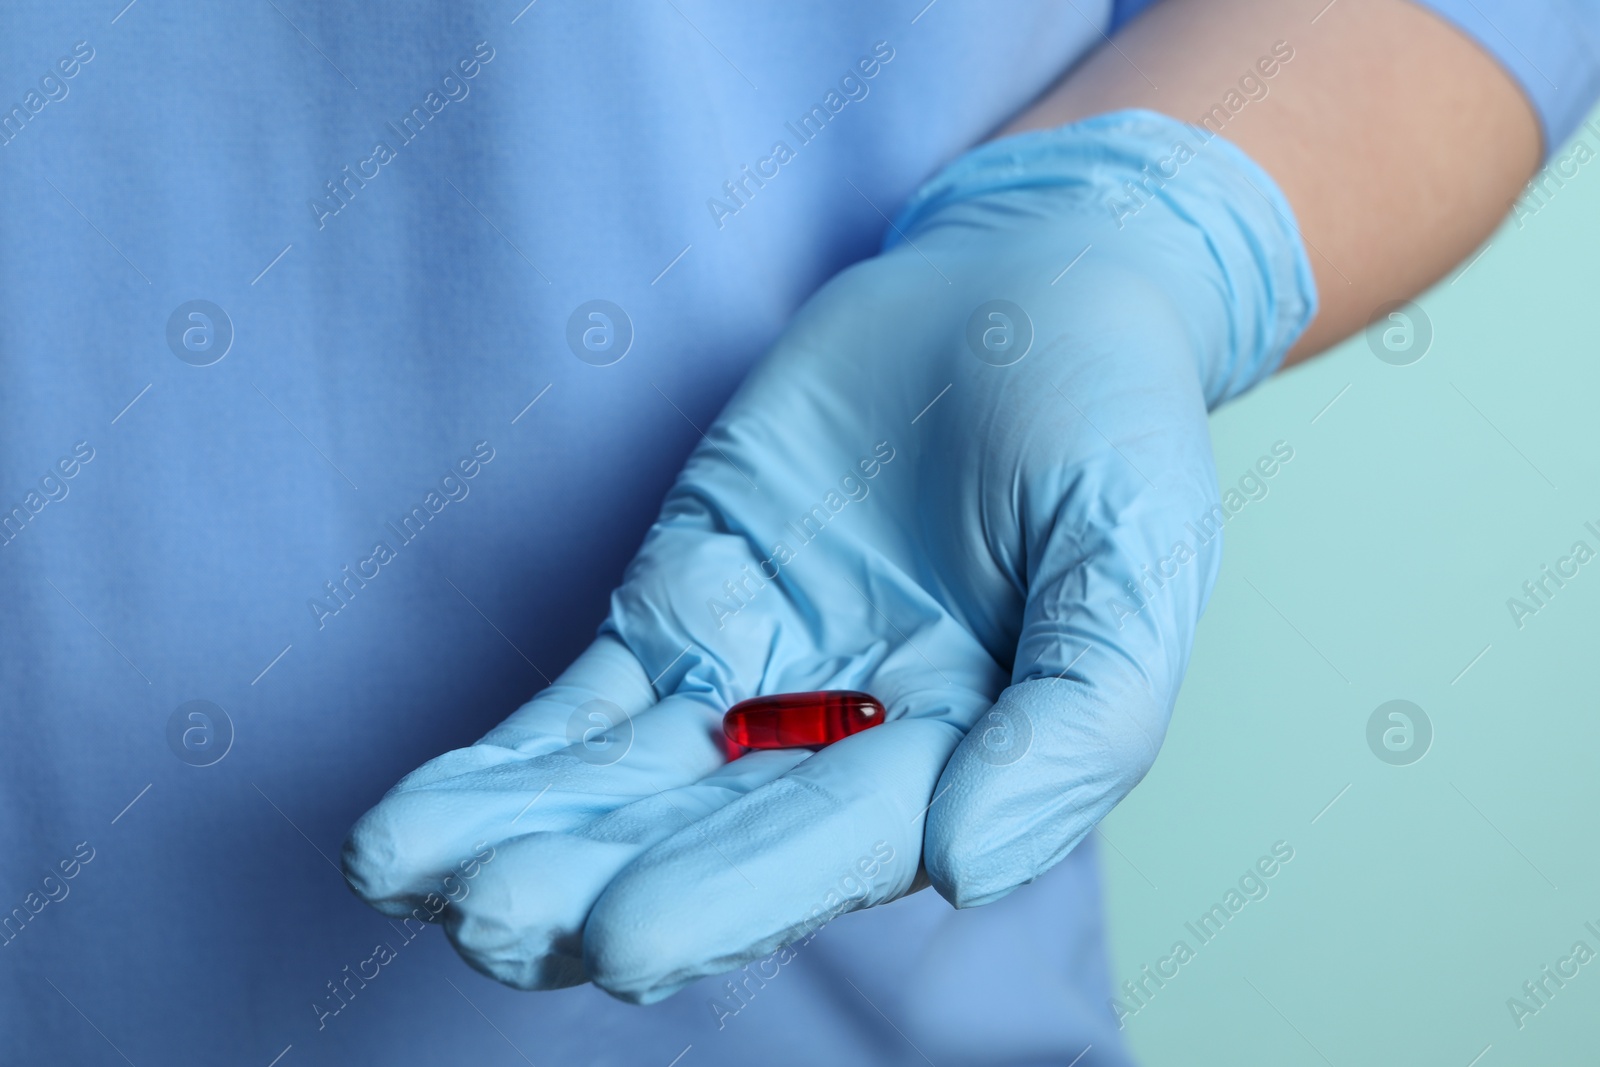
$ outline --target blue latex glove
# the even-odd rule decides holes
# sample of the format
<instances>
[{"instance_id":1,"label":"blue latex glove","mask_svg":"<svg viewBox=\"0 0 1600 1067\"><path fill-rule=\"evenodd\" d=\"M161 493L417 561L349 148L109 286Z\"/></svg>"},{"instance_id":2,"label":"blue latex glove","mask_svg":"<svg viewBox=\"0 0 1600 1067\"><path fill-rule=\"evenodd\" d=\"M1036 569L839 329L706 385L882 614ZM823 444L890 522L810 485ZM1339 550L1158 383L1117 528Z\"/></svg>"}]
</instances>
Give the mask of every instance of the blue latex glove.
<instances>
[{"instance_id":1,"label":"blue latex glove","mask_svg":"<svg viewBox=\"0 0 1600 1067\"><path fill-rule=\"evenodd\" d=\"M1268 375L1314 312L1312 276L1285 202L1269 178L1233 146L1151 112L1123 112L981 146L928 183L902 213L882 254L840 273L806 305L690 458L617 593L599 639L554 684L471 747L440 756L406 778L354 827L343 854L351 885L386 915L439 914L458 950L474 967L519 988L549 988L590 980L621 998L645 1003L790 944L839 911L885 903L929 883L958 907L990 902L1052 867L1141 779L1157 754L1219 561L1217 493L1206 411ZM752 752L729 762L719 726L725 709L748 696L830 688L866 689L886 704L890 721L819 751ZM487 848L470 884L446 877Z\"/></svg>"}]
</instances>

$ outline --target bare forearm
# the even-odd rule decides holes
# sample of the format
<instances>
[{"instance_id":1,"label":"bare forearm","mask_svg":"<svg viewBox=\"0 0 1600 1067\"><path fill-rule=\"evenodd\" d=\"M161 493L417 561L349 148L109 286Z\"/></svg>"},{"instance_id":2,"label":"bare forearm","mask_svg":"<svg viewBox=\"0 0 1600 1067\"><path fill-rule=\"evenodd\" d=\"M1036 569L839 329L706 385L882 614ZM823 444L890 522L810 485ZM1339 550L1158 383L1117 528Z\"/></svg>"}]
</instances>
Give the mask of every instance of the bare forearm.
<instances>
[{"instance_id":1,"label":"bare forearm","mask_svg":"<svg viewBox=\"0 0 1600 1067\"><path fill-rule=\"evenodd\" d=\"M1208 128L1237 144L1274 178L1292 205L1315 272L1321 310L1285 362L1306 359L1360 328L1379 305L1416 294L1450 269L1490 234L1540 161L1539 121L1514 81L1478 46L1430 12L1400 0L1254 0L1164 0L1102 47L1004 132L1010 133L1062 124L1120 108L1142 107L1197 124L1210 113ZM1239 84L1245 74L1254 76L1250 98Z\"/></svg>"}]
</instances>

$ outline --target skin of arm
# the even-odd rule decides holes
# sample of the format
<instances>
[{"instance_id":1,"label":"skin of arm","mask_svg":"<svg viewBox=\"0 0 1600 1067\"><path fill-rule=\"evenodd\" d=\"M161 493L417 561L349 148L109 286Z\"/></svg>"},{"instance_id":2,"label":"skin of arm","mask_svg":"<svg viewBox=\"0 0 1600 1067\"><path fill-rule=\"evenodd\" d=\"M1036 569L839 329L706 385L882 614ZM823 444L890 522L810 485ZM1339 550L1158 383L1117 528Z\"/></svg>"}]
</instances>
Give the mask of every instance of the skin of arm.
<instances>
[{"instance_id":1,"label":"skin of arm","mask_svg":"<svg viewBox=\"0 0 1600 1067\"><path fill-rule=\"evenodd\" d=\"M1162 0L1084 60L1001 134L1058 126L1117 109L1144 108L1197 124L1250 74L1269 91L1230 116L1220 131L1271 175L1291 204L1312 262L1320 301L1318 314L1285 360L1284 366L1309 358L1363 327L1380 305L1416 295L1462 260L1492 232L1543 158L1537 115L1511 76L1474 42L1429 10L1403 0ZM1268 81L1255 66L1281 41L1294 51Z\"/></svg>"}]
</instances>

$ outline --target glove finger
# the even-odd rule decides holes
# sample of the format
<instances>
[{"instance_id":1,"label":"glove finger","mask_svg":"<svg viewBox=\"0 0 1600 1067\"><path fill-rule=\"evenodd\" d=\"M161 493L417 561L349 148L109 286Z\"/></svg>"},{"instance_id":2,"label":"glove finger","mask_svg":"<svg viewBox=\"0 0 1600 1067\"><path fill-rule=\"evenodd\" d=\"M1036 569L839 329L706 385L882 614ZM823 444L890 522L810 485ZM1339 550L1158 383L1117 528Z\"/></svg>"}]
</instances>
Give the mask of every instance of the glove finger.
<instances>
[{"instance_id":1,"label":"glove finger","mask_svg":"<svg viewBox=\"0 0 1600 1067\"><path fill-rule=\"evenodd\" d=\"M1026 604L1013 682L957 749L940 779L940 799L929 815L925 844L928 878L958 908L987 903L1032 880L1059 861L1146 774L1159 749L1190 651L1194 630L1220 563L1220 536L1201 534L1206 494L1188 481L1160 489L1142 482L1128 490L1095 494L1111 521L1086 521L1071 504L1063 504L1043 544Z\"/></svg>"},{"instance_id":2,"label":"glove finger","mask_svg":"<svg viewBox=\"0 0 1600 1067\"><path fill-rule=\"evenodd\" d=\"M398 918L438 898L443 878L485 846L536 830L572 828L657 790L689 784L724 763L719 714L705 693L689 693L652 704L654 692L641 665L617 640L602 637L549 688L474 745L442 755L406 777L354 825L343 848L344 874L357 893L379 911Z\"/></svg>"},{"instance_id":3,"label":"glove finger","mask_svg":"<svg viewBox=\"0 0 1600 1067\"><path fill-rule=\"evenodd\" d=\"M816 929L836 914L893 900L914 888L919 870L922 816L947 757L962 736L960 728L938 715L901 718L852 736L818 752L785 775L672 835L643 854L616 878L594 906L584 933L585 964L593 982L620 998L639 1003L655 1002L702 976L719 973L762 957ZM964 691L955 698L974 707L948 717L975 716L988 697Z\"/></svg>"},{"instance_id":4,"label":"glove finger","mask_svg":"<svg viewBox=\"0 0 1600 1067\"><path fill-rule=\"evenodd\" d=\"M813 755L806 750L751 752L688 786L658 790L659 783L645 773L644 798L615 810L590 824L527 835L504 842L468 897L445 914L446 928L469 963L495 978L521 988L552 988L584 980L580 931L596 900L616 876L647 849L773 781ZM1004 680L981 650L951 644L956 633L884 590L873 589L877 599L898 617L897 627L914 634L919 647L938 651L944 674L984 690L983 696L929 677L928 661L909 643L815 665L835 672L829 684L868 688L884 700L892 718L919 716L945 722L958 737ZM953 702L950 693L966 693ZM809 676L800 683L813 688Z\"/></svg>"},{"instance_id":5,"label":"glove finger","mask_svg":"<svg viewBox=\"0 0 1600 1067\"><path fill-rule=\"evenodd\" d=\"M581 937L583 925L596 899L615 876L645 850L674 833L779 776L810 755L803 749L748 753L692 785L663 790L573 829L541 831L503 841L461 898L444 915L445 930L465 960L481 972L519 989L550 989L585 982Z\"/></svg>"}]
</instances>

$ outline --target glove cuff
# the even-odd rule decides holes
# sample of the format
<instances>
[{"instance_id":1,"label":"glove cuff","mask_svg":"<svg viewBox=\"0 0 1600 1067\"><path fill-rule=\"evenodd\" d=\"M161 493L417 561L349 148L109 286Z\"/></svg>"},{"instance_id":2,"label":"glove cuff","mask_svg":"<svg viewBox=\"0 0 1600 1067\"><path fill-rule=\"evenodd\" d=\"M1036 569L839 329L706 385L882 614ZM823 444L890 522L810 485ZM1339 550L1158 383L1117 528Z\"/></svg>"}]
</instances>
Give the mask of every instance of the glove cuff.
<instances>
[{"instance_id":1,"label":"glove cuff","mask_svg":"<svg viewBox=\"0 0 1600 1067\"><path fill-rule=\"evenodd\" d=\"M1312 270L1290 206L1273 179L1238 147L1207 130L1145 109L1116 111L1054 129L1033 131L986 143L961 156L923 185L899 212L884 240L884 250L911 239L947 206L1001 192L1056 187L1073 190L1061 201L1077 218L1095 217L1101 236L1087 235L1094 245L1138 247L1140 228L1174 222L1198 229L1218 269L1215 281L1227 306L1230 335L1222 345L1206 345L1199 370L1209 409L1241 394L1274 372L1316 313L1317 297Z\"/></svg>"}]
</instances>

